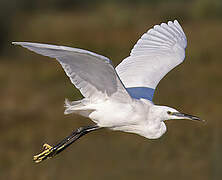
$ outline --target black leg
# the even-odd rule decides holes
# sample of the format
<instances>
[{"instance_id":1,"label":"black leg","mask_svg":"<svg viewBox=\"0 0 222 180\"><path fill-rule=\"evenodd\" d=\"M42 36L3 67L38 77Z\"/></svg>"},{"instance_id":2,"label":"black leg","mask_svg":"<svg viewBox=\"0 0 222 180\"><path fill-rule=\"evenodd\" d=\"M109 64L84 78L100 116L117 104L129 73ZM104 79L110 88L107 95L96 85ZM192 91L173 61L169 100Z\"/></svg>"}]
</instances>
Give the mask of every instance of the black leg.
<instances>
[{"instance_id":1,"label":"black leg","mask_svg":"<svg viewBox=\"0 0 222 180\"><path fill-rule=\"evenodd\" d=\"M68 136L61 141L53 147L47 144L45 144L43 145L44 149L45 150L41 153L37 155L33 158L36 163L38 163L46 159L52 158L53 157L61 152L69 146L74 142L84 135L88 133L102 128L94 124L94 126L81 127L76 130L72 132L72 134Z\"/></svg>"}]
</instances>

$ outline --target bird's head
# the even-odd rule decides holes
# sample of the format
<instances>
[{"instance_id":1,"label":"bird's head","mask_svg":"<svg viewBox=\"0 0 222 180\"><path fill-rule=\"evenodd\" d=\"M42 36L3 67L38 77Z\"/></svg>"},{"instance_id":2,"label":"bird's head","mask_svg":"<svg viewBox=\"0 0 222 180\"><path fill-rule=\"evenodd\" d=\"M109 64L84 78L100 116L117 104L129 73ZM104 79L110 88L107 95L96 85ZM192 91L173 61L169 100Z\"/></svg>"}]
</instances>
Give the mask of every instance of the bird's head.
<instances>
[{"instance_id":1,"label":"bird's head","mask_svg":"<svg viewBox=\"0 0 222 180\"><path fill-rule=\"evenodd\" d=\"M151 112L154 116L157 119L161 121L170 120L183 119L187 120L200 121L204 121L202 120L198 117L191 115L183 113L180 112L173 108L165 106L159 106L155 105L152 109Z\"/></svg>"}]
</instances>

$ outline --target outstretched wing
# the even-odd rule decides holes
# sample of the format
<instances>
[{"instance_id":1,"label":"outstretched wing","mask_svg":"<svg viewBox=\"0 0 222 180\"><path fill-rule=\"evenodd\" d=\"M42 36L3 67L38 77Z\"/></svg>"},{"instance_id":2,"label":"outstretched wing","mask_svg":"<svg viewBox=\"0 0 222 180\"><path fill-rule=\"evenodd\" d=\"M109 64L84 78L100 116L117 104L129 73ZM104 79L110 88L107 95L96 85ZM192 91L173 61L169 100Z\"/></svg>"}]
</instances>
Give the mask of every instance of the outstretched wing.
<instances>
[{"instance_id":1,"label":"outstretched wing","mask_svg":"<svg viewBox=\"0 0 222 180\"><path fill-rule=\"evenodd\" d=\"M156 25L151 29L146 32L138 41L134 47L131 51L130 56L123 60L116 68L116 70L121 80L127 89L130 95L134 98L144 98L152 101L153 95L156 87L161 79L171 70L178 65L184 61L185 55L185 49L187 45L187 40L182 28L176 19L174 22L170 21L166 24L165 22L160 25Z\"/></svg>"},{"instance_id":2,"label":"outstretched wing","mask_svg":"<svg viewBox=\"0 0 222 180\"><path fill-rule=\"evenodd\" d=\"M128 102L131 98L127 92L125 88L121 82L116 72L109 59L103 56L99 55L95 53L80 49L67 47L63 46L58 46L45 44L22 42L13 42L13 44L20 45L30 50L42 55L51 57L56 58L63 68L73 84L79 89L83 96L92 100L95 101L110 97L119 101L124 102Z\"/></svg>"}]
</instances>

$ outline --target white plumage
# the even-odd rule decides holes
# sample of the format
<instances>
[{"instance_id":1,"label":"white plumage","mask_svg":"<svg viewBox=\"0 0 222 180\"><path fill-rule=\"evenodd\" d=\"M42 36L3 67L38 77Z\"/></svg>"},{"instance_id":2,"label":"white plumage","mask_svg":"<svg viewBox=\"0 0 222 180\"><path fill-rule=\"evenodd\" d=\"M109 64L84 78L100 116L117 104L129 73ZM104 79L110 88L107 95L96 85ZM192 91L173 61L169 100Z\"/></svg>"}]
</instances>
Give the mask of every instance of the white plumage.
<instances>
[{"instance_id":1,"label":"white plumage","mask_svg":"<svg viewBox=\"0 0 222 180\"><path fill-rule=\"evenodd\" d=\"M163 121L170 119L180 119L201 120L194 116L183 114L172 108L164 106L158 106L153 104L152 99L154 91L158 83L167 73L184 60L185 56L185 49L187 44L186 37L179 23L175 20L174 22L163 23L155 26L144 34L138 41L132 50L129 57L125 59L114 69L110 60L105 57L85 50L74 48L36 43L20 42L13 42L13 44L20 45L30 50L42 55L56 58L63 68L73 84L77 87L85 98L79 101L70 102L67 100L65 101L66 107L65 114L72 113L77 113L89 118L101 127L106 127L115 130L119 130L127 132L136 133L147 138L153 139L158 138L165 133L166 127Z\"/></svg>"},{"instance_id":2,"label":"white plumage","mask_svg":"<svg viewBox=\"0 0 222 180\"><path fill-rule=\"evenodd\" d=\"M186 37L179 23L175 19L174 23L169 20L168 24L164 23L160 25L156 25L151 29L146 32L138 41L132 50L129 57L123 60L116 68L116 70L119 76L126 88L141 88L151 88L153 93L156 87L159 82L168 72L179 64L182 63L185 57L185 49L187 44ZM141 93L137 97L138 99L142 97L147 96L147 91ZM150 94L150 98L146 98L152 101L153 94Z\"/></svg>"}]
</instances>

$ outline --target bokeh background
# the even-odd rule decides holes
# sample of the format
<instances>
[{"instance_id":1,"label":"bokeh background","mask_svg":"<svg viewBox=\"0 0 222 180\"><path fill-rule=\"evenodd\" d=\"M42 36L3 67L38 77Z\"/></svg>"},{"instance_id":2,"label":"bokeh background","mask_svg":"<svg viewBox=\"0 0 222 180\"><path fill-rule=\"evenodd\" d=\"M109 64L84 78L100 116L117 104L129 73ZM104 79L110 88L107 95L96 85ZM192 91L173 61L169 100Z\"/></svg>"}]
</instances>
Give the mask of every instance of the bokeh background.
<instances>
[{"instance_id":1,"label":"bokeh background","mask_svg":"<svg viewBox=\"0 0 222 180\"><path fill-rule=\"evenodd\" d=\"M162 179L179 180L222 180L222 117L221 113L222 71L222 0L216 0L100 0L11 0L0 0L0 137L0 179L15 180L29 180L68 179L91 180L138 179L143 180L147 179L158 180ZM16 46L11 45L11 41L27 41L66 45L86 49L110 57L116 66L123 58L128 56L131 49L140 36L155 24L176 19L180 22L187 36L188 42L186 61L167 75L158 86L154 99L155 103L175 107L181 111L199 116L208 121L206 124L197 123L183 120L166 122L168 127L168 132L161 138L157 140L149 140L136 135L105 130L85 136L57 157L36 165L32 160L32 156L40 151L43 143L54 144L78 127L91 124L91 120L75 115L63 115L64 108L63 103L65 97L74 100L82 98L79 91L74 88L58 63L51 59L38 55Z\"/></svg>"}]
</instances>

